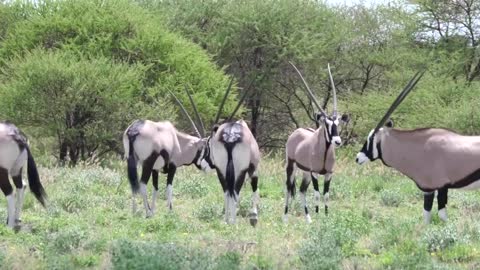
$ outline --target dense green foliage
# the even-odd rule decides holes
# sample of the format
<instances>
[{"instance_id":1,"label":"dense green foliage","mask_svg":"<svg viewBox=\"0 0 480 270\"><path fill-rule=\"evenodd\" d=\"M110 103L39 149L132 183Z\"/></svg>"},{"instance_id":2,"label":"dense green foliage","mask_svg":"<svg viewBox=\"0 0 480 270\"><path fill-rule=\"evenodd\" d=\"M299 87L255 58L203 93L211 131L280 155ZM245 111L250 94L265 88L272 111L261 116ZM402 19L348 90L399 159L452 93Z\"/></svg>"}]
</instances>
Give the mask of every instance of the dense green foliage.
<instances>
[{"instance_id":1,"label":"dense green foliage","mask_svg":"<svg viewBox=\"0 0 480 270\"><path fill-rule=\"evenodd\" d=\"M112 149L121 152L119 145L121 133L134 118L148 118L154 120L173 120L171 98L166 90L179 93L187 108L191 108L184 91L184 84L192 89L204 120L214 118L216 106L222 98L229 79L211 62L209 57L197 46L162 27L161 17L152 15L146 10L126 1L105 1L87 0L82 1L37 1L36 5L15 3L8 7L2 6L2 11L23 14L6 29L5 38L0 41L0 58L2 65L1 107L10 109L0 111L1 117L10 119L19 125L40 127L43 136L55 134L58 138L59 159L64 160L67 150L73 163L77 162L80 150L80 159L92 158ZM224 109L227 113L235 107L233 94ZM179 123L177 126L190 129L191 127Z\"/></svg>"}]
</instances>

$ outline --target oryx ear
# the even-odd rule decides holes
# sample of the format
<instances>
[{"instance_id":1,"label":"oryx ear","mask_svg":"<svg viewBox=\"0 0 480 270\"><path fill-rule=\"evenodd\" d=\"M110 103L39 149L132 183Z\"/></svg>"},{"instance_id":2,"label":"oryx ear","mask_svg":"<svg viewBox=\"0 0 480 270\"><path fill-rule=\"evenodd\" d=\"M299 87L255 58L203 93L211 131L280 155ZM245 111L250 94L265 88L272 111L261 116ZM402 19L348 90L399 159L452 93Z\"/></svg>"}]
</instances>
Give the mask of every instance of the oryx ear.
<instances>
[{"instance_id":1,"label":"oryx ear","mask_svg":"<svg viewBox=\"0 0 480 270\"><path fill-rule=\"evenodd\" d=\"M394 124L393 120L390 118L389 118L385 124L385 126L389 128L393 128Z\"/></svg>"},{"instance_id":2,"label":"oryx ear","mask_svg":"<svg viewBox=\"0 0 480 270\"><path fill-rule=\"evenodd\" d=\"M212 129L212 135L214 135L217 131L219 127L219 125L217 124L215 124Z\"/></svg>"},{"instance_id":3,"label":"oryx ear","mask_svg":"<svg viewBox=\"0 0 480 270\"><path fill-rule=\"evenodd\" d=\"M348 114L344 113L341 117L341 121L345 123L348 123L350 120L350 118Z\"/></svg>"},{"instance_id":4,"label":"oryx ear","mask_svg":"<svg viewBox=\"0 0 480 270\"><path fill-rule=\"evenodd\" d=\"M323 113L319 113L317 112L315 113L314 114L315 120L316 122L320 122L325 120L325 115Z\"/></svg>"}]
</instances>

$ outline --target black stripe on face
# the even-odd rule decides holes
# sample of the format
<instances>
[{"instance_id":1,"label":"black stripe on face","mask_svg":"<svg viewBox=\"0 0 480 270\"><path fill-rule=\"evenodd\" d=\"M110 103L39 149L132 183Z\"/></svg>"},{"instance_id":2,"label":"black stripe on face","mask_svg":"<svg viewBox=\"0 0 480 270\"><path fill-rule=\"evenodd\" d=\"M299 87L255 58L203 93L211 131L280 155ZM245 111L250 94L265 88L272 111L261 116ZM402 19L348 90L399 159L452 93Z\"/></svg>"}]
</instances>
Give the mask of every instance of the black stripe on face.
<instances>
[{"instance_id":1,"label":"black stripe on face","mask_svg":"<svg viewBox=\"0 0 480 270\"><path fill-rule=\"evenodd\" d=\"M377 159L379 157L374 157L374 155L373 151L375 146L374 141L375 134L372 134L372 135L368 137L366 142L364 144L360 152L361 152L367 156L371 162Z\"/></svg>"}]
</instances>

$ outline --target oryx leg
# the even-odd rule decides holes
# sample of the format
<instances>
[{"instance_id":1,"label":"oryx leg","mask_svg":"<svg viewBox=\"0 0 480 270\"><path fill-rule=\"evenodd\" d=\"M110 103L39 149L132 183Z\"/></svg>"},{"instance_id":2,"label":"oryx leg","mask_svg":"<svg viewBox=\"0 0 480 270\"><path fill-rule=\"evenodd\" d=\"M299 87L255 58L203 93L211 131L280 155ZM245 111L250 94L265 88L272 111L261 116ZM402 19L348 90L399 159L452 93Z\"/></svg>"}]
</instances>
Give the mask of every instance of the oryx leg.
<instances>
[{"instance_id":1,"label":"oryx leg","mask_svg":"<svg viewBox=\"0 0 480 270\"><path fill-rule=\"evenodd\" d=\"M429 192L424 192L424 221L427 225L428 224L431 222L431 212L433 204L435 192L433 191Z\"/></svg>"},{"instance_id":2,"label":"oryx leg","mask_svg":"<svg viewBox=\"0 0 480 270\"><path fill-rule=\"evenodd\" d=\"M302 204L302 208L303 207L305 212L305 216L307 223L311 223L311 217L310 217L307 205L306 198L306 193L311 180L311 173L309 172L304 172L303 175L302 182L300 188L300 196Z\"/></svg>"},{"instance_id":3,"label":"oryx leg","mask_svg":"<svg viewBox=\"0 0 480 270\"><path fill-rule=\"evenodd\" d=\"M315 207L315 212L318 213L319 213L320 194L319 190L318 179L318 175L314 173L311 174L311 175L313 187L314 189Z\"/></svg>"},{"instance_id":4,"label":"oryx leg","mask_svg":"<svg viewBox=\"0 0 480 270\"><path fill-rule=\"evenodd\" d=\"M224 194L224 212L225 216L224 217L224 221L228 223L228 217L229 213L228 208L228 193L226 185L226 181L225 177L222 173L217 167L216 169L218 178L223 190Z\"/></svg>"},{"instance_id":5,"label":"oryx leg","mask_svg":"<svg viewBox=\"0 0 480 270\"><path fill-rule=\"evenodd\" d=\"M140 193L142 196L147 218L152 216L152 212L148 202L147 195L147 185L150 177L152 173L153 167L156 160L159 155L155 153L153 153L143 162L141 179L140 184Z\"/></svg>"},{"instance_id":6,"label":"oryx leg","mask_svg":"<svg viewBox=\"0 0 480 270\"><path fill-rule=\"evenodd\" d=\"M0 188L6 197L7 203L7 226L13 228L15 224L15 200L13 196L13 189L9 181L8 172L9 171L3 168L0 168Z\"/></svg>"},{"instance_id":7,"label":"oryx leg","mask_svg":"<svg viewBox=\"0 0 480 270\"><path fill-rule=\"evenodd\" d=\"M173 182L174 176L176 172L176 166L172 164L171 163L168 167L167 182L166 192L167 202L167 206L171 211L172 209L173 191Z\"/></svg>"},{"instance_id":8,"label":"oryx leg","mask_svg":"<svg viewBox=\"0 0 480 270\"><path fill-rule=\"evenodd\" d=\"M153 169L152 172L152 183L154 188L152 192L152 196L151 209L152 215L155 213L157 196L158 196L158 182L159 174L158 170Z\"/></svg>"},{"instance_id":9,"label":"oryx leg","mask_svg":"<svg viewBox=\"0 0 480 270\"><path fill-rule=\"evenodd\" d=\"M24 199L25 190L26 186L24 184L22 180L22 170L20 169L17 173L16 175L12 176L14 184L16 188L16 202L15 207L16 205L14 219L17 224L21 222L20 216L23 205Z\"/></svg>"},{"instance_id":10,"label":"oryx leg","mask_svg":"<svg viewBox=\"0 0 480 270\"><path fill-rule=\"evenodd\" d=\"M288 209L292 200L295 195L295 189L296 191L295 182L295 163L292 159L288 159L287 163L286 172L287 177L286 184L285 206L283 220L285 223L288 219Z\"/></svg>"},{"instance_id":11,"label":"oryx leg","mask_svg":"<svg viewBox=\"0 0 480 270\"><path fill-rule=\"evenodd\" d=\"M440 219L445 222L447 221L447 214L446 207L448 200L448 188L442 188L438 190L437 198L438 208L438 214Z\"/></svg>"},{"instance_id":12,"label":"oryx leg","mask_svg":"<svg viewBox=\"0 0 480 270\"><path fill-rule=\"evenodd\" d=\"M238 175L235 182L235 186L234 190L235 192L235 196L231 201L230 208L231 206L230 214L232 223L235 224L236 222L237 204L240 193L242 187L246 178L247 170L242 170Z\"/></svg>"},{"instance_id":13,"label":"oryx leg","mask_svg":"<svg viewBox=\"0 0 480 270\"><path fill-rule=\"evenodd\" d=\"M324 183L323 196L325 208L325 215L328 215L329 193L330 186L332 175L331 173L326 173L324 179Z\"/></svg>"},{"instance_id":14,"label":"oryx leg","mask_svg":"<svg viewBox=\"0 0 480 270\"><path fill-rule=\"evenodd\" d=\"M249 171L249 176L251 180L252 194L252 209L249 215L250 217L250 223L253 227L257 224L258 218L258 206L259 198L258 181L258 177L256 169L254 166L250 166Z\"/></svg>"}]
</instances>

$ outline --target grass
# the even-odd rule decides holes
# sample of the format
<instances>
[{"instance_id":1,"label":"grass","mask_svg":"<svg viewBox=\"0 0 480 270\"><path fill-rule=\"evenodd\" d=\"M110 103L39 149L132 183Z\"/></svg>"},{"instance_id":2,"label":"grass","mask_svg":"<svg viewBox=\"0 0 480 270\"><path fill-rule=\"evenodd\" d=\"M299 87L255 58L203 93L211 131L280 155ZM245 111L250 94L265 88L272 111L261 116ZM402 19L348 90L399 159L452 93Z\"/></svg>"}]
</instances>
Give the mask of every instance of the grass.
<instances>
[{"instance_id":1,"label":"grass","mask_svg":"<svg viewBox=\"0 0 480 270\"><path fill-rule=\"evenodd\" d=\"M480 267L480 246L479 193L451 190L448 207L449 221L445 225L436 215L436 205L432 225L424 226L422 214L423 197L412 181L377 162L362 167L353 163L348 153L339 151L339 158L331 187L329 215L314 213L313 187L309 187L308 200L313 220L312 224L306 224L297 195L287 225L282 222L284 202L284 177L283 161L268 156L261 162L259 187L261 196L258 227L251 227L246 216L250 205L251 190L248 181L242 190L242 199L237 224L230 226L223 223L223 194L214 173L202 173L192 167L180 168L174 181L173 212L166 210L165 191L165 176L161 176L161 195L157 203L157 211L154 217L147 219L140 199L138 199L138 212L133 216L131 209L131 197L124 164L118 161L105 168L95 165L82 165L75 168L40 167L40 175L49 196L49 207L45 210L34 199L31 193L27 192L23 215L24 227L18 233L0 225L0 268L5 269L476 269ZM4 197L0 195L0 220L6 219L6 203ZM149 184L149 199L151 199L151 184Z\"/></svg>"}]
</instances>

